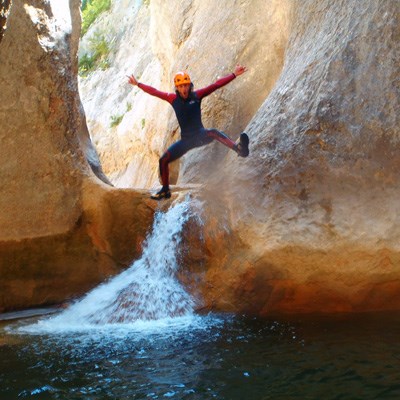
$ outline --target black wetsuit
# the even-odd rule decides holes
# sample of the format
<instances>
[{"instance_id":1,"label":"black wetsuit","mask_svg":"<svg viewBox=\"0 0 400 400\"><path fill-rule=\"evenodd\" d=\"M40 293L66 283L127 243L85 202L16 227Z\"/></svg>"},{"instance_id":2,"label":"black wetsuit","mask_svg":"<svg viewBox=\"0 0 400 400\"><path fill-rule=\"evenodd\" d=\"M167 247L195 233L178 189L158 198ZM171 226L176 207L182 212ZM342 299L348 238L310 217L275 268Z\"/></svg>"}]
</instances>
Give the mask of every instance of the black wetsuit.
<instances>
[{"instance_id":1,"label":"black wetsuit","mask_svg":"<svg viewBox=\"0 0 400 400\"><path fill-rule=\"evenodd\" d=\"M159 164L163 188L169 188L169 171L168 164L178 159L191 149L211 143L213 140L217 140L232 149L236 149L236 144L222 132L215 129L205 129L201 119L201 100L208 95L232 81L236 77L233 73L202 89L190 92L189 97L184 100L178 93L168 93L162 92L150 86L138 82L138 87L146 92L169 102L174 109L181 131L181 139L170 146L160 159Z\"/></svg>"}]
</instances>

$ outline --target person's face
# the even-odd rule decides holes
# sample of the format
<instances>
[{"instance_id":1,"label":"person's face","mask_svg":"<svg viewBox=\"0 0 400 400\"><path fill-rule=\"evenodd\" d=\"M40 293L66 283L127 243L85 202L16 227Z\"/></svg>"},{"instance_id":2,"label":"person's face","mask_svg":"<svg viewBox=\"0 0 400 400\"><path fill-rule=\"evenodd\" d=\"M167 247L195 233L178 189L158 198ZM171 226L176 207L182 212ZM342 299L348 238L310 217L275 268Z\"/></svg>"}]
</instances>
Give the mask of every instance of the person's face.
<instances>
[{"instance_id":1,"label":"person's face","mask_svg":"<svg viewBox=\"0 0 400 400\"><path fill-rule=\"evenodd\" d=\"M187 99L189 95L190 91L190 84L184 84L176 87L177 90L180 95L183 99Z\"/></svg>"}]
</instances>

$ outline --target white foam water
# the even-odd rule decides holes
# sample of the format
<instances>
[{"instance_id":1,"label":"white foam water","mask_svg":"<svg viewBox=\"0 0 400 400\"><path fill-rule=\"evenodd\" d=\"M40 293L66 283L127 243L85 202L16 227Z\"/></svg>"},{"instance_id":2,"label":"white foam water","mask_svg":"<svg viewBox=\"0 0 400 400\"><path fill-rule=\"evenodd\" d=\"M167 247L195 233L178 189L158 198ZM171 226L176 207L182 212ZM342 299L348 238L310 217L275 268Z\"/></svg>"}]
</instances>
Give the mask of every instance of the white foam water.
<instances>
[{"instance_id":1,"label":"white foam water","mask_svg":"<svg viewBox=\"0 0 400 400\"><path fill-rule=\"evenodd\" d=\"M150 331L162 328L184 328L192 324L198 326L201 319L194 312L195 303L176 278L182 230L190 215L189 199L170 208L166 213L156 213L152 230L147 237L141 258L134 262L128 269L112 279L94 289L83 298L58 315L53 317L44 319L32 325L21 327L20 330L26 333L35 333L110 329L118 330L126 328L141 331Z\"/></svg>"}]
</instances>

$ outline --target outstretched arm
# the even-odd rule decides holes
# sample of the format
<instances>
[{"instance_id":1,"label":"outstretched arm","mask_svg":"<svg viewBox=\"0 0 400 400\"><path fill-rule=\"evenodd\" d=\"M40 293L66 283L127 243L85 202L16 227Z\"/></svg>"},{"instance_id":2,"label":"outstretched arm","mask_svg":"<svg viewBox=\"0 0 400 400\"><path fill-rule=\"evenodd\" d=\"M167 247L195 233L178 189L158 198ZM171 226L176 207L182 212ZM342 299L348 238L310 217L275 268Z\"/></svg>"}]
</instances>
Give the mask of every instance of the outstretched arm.
<instances>
[{"instance_id":1,"label":"outstretched arm","mask_svg":"<svg viewBox=\"0 0 400 400\"><path fill-rule=\"evenodd\" d=\"M247 68L243 66L239 65L238 64L235 68L234 72L222 78L221 78L214 83L202 89L197 90L196 93L200 99L212 93L216 90L224 86L230 82L238 76L242 75L243 73L247 71Z\"/></svg>"},{"instance_id":2,"label":"outstretched arm","mask_svg":"<svg viewBox=\"0 0 400 400\"><path fill-rule=\"evenodd\" d=\"M172 102L176 96L175 94L163 92L148 85L138 82L134 75L130 75L128 78L128 83L134 86L138 87L145 92L151 95L167 101L171 104Z\"/></svg>"}]
</instances>

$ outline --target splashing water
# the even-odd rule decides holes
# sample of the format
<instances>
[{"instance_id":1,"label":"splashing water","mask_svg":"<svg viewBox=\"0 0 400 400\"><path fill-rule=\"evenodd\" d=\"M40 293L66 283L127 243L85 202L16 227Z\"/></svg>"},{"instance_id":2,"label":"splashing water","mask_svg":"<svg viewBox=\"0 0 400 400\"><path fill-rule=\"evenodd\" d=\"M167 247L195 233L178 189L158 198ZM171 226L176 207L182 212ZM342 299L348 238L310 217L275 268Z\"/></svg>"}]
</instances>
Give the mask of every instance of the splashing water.
<instances>
[{"instance_id":1,"label":"splashing water","mask_svg":"<svg viewBox=\"0 0 400 400\"><path fill-rule=\"evenodd\" d=\"M102 326L154 321L164 321L168 326L168 319L193 316L194 301L177 280L175 274L178 268L178 259L182 228L190 216L189 201L187 200L174 206L165 213L156 213L153 228L146 240L141 258L136 261L125 271L108 282L102 284L90 292L81 300L73 305L58 316L41 321L36 325L46 330L58 327L71 330Z\"/></svg>"}]
</instances>

